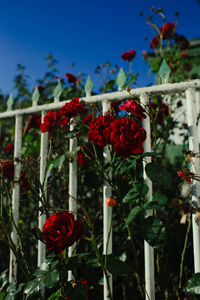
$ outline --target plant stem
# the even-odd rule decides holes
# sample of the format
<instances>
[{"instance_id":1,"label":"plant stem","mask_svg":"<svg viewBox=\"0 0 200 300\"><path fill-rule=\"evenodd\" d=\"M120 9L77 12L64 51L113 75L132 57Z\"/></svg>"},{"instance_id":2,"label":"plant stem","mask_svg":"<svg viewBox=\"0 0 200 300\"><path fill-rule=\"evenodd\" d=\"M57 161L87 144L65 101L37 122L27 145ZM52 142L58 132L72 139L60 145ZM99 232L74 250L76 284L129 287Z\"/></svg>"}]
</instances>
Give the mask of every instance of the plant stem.
<instances>
[{"instance_id":1,"label":"plant stem","mask_svg":"<svg viewBox=\"0 0 200 300\"><path fill-rule=\"evenodd\" d=\"M109 276L106 268L105 267L104 263L101 256L99 252L99 250L96 243L95 238L93 225L90 223L88 223L90 229L91 239L92 245L98 260L100 264L106 279L106 282L108 290L108 295L109 293L108 297L112 300L113 300L110 286L109 281Z\"/></svg>"},{"instance_id":2,"label":"plant stem","mask_svg":"<svg viewBox=\"0 0 200 300\"><path fill-rule=\"evenodd\" d=\"M138 288L142 297L144 297L144 295L142 285L140 281L139 272L139 267L137 257L135 246L133 241L129 225L127 227L128 234L130 238L132 246L134 258L135 262L136 270L135 274L134 274L136 278L138 286Z\"/></svg>"},{"instance_id":3,"label":"plant stem","mask_svg":"<svg viewBox=\"0 0 200 300\"><path fill-rule=\"evenodd\" d=\"M185 240L183 250L181 256L180 272L179 279L179 289L181 289L182 285L182 279L183 271L183 267L184 259L186 251L188 239L191 226L191 215L188 222L187 231L185 236Z\"/></svg>"}]
</instances>

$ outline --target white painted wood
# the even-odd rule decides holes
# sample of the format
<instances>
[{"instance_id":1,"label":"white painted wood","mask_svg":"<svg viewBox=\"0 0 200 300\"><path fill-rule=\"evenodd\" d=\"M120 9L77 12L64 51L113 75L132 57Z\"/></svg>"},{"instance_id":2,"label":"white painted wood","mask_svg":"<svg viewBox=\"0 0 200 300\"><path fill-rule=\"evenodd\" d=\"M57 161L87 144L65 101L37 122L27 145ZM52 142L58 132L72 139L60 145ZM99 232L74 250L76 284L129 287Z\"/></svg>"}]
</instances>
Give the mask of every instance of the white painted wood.
<instances>
[{"instance_id":1,"label":"white painted wood","mask_svg":"<svg viewBox=\"0 0 200 300\"><path fill-rule=\"evenodd\" d=\"M104 256L106 253L106 249L110 227L111 211L112 208L107 205L106 203L106 199L112 195L112 191L111 187L107 181L105 179L103 187L103 252ZM110 161L109 152L108 146L105 146L103 151L104 165L105 165ZM102 103L103 116L109 110L111 106L111 103L106 100L105 99ZM104 273L104 300L110 300L109 296L106 278ZM107 255L112 254L112 228L111 230L107 250ZM110 285L111 294L114 294L112 293L113 287L113 280L112 276L109 272L108 274L109 278L109 287Z\"/></svg>"},{"instance_id":2,"label":"white painted wood","mask_svg":"<svg viewBox=\"0 0 200 300\"><path fill-rule=\"evenodd\" d=\"M48 145L48 133L46 132L42 133L41 131L41 136L40 155L40 182L42 186L43 184L43 190L44 191L40 191L40 195L41 197L43 192L44 192L45 199L47 196L47 184L45 176L46 167L47 163ZM45 259L46 252L46 248L45 244L40 241L38 241L38 266L42 264ZM46 220L46 215L39 212L38 217L38 226L41 231ZM42 124L43 122L45 114L45 113L43 110L42 115ZM39 205L39 207L42 206L42 202L40 200Z\"/></svg>"},{"instance_id":3,"label":"white painted wood","mask_svg":"<svg viewBox=\"0 0 200 300\"><path fill-rule=\"evenodd\" d=\"M144 243L144 249L145 271L145 296L146 300L154 300L155 298L155 284L154 263L154 250L145 240ZM145 128L146 134L146 139L144 143L143 142L144 152L151 152L151 134L150 121L150 117L146 113L146 117L142 122L142 126L144 130ZM149 189L149 191L147 195L148 198L152 199L152 184L151 180L147 177L145 170L145 166L146 164L151 162L151 157L149 156L144 158L146 159L143 161L144 171L144 175L143 173L144 180L147 185ZM146 94L142 94L140 98L141 102L141 103L144 107L148 107L149 103L149 96ZM146 215L146 217L152 215L152 211L148 211Z\"/></svg>"},{"instance_id":4,"label":"white painted wood","mask_svg":"<svg viewBox=\"0 0 200 300\"><path fill-rule=\"evenodd\" d=\"M173 94L183 92L187 89L191 88L200 89L200 79L188 81L187 82L175 83L171 84L169 83L147 87L141 88L133 89L129 92L134 96L138 97L145 93L150 96L154 95ZM28 108L11 111L0 113L0 119L8 118L13 117L17 114L21 114L22 115L27 114L31 114L43 111L53 110L58 109L64 105L67 101L68 102L72 100L70 99L62 101L48 104L33 106ZM107 101L121 101L130 98L130 94L126 90L104 94L97 95L86 97L82 97L81 100L87 102L85 103L101 102L107 99Z\"/></svg>"},{"instance_id":5,"label":"white painted wood","mask_svg":"<svg viewBox=\"0 0 200 300\"><path fill-rule=\"evenodd\" d=\"M15 225L16 226L12 225L12 230L11 237L17 248L18 245L18 236L17 232L16 227L18 227L19 213L19 209L20 189L20 185L16 183L13 187L12 196L12 215ZM14 152L14 159L21 159L22 137L22 116L20 115L16 115L15 120L15 131ZM16 258L12 251L10 251L10 255L9 276L9 282L16 282L17 280L17 265ZM21 163L16 161L14 163L14 180L18 180L20 175L21 169Z\"/></svg>"},{"instance_id":6,"label":"white painted wood","mask_svg":"<svg viewBox=\"0 0 200 300\"><path fill-rule=\"evenodd\" d=\"M76 214L77 210L77 200L76 202L77 196L77 155L76 155L72 157L71 161L69 161L69 211L74 213L75 217L75 219L77 218ZM76 147L77 145L77 142L75 138L71 138L69 142L69 150L71 154ZM74 243L68 250L68 256L70 257L76 253L75 251L76 243ZM69 271L68 274L68 280L70 280L74 279L72 272L73 271ZM73 131L74 129L74 124L70 125L70 131Z\"/></svg>"},{"instance_id":7,"label":"white painted wood","mask_svg":"<svg viewBox=\"0 0 200 300\"><path fill-rule=\"evenodd\" d=\"M196 93L195 89L191 88L190 88L186 90L187 116L188 125L189 145L189 150L193 151L195 153L199 153L199 143L197 127L197 116L196 97ZM200 227L195 221L195 216L193 213L192 218L193 241L194 264L194 269L195 273L196 273L200 272ZM199 198L198 200L200 190L200 186L198 181L194 180L192 182L192 204L195 206L200 207ZM195 167L191 163L191 171L194 173L198 173L199 175L199 158L193 158L194 163Z\"/></svg>"}]
</instances>

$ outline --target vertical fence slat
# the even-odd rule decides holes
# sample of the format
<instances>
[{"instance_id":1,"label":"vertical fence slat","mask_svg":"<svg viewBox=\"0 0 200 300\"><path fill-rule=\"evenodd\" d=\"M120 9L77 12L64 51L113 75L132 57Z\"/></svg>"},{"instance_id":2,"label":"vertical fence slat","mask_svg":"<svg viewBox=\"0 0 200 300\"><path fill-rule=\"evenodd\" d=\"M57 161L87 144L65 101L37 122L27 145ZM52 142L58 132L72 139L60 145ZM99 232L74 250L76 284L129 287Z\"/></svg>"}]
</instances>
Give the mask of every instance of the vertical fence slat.
<instances>
[{"instance_id":1,"label":"vertical fence slat","mask_svg":"<svg viewBox=\"0 0 200 300\"><path fill-rule=\"evenodd\" d=\"M107 205L106 202L107 197L111 196L112 192L111 187L107 181L105 179L103 187L103 253L105 256L106 252L106 246L107 248L107 254L112 254L112 229L111 229L109 241L109 242L107 247L107 243L109 232L110 226L111 212L112 208ZM105 146L103 152L104 164L106 165L109 161L109 151L108 146ZM105 115L108 110L110 109L111 103L110 103L106 100L102 102L103 115ZM105 274L104 276L104 300L106 300L110 299L109 296L106 278L105 279ZM109 283L111 291L111 294L113 294L112 289L113 281L112 276L109 272L108 274L109 278Z\"/></svg>"},{"instance_id":2,"label":"vertical fence slat","mask_svg":"<svg viewBox=\"0 0 200 300\"><path fill-rule=\"evenodd\" d=\"M77 204L77 200L76 202L77 196L77 155L76 155L72 157L72 161L69 162L69 211L71 211L75 213L75 218L76 220ZM77 142L75 138L70 138L69 143L69 152L72 153L73 153L73 151L76 147L77 146ZM71 257L73 253L74 255L75 253L74 248L76 247L76 243L74 243L68 250L68 256ZM72 271L69 271L68 274L68 280L72 280L73 278L73 276ZM70 127L70 131L73 131L74 129L74 124L71 124Z\"/></svg>"},{"instance_id":3,"label":"vertical fence slat","mask_svg":"<svg viewBox=\"0 0 200 300\"><path fill-rule=\"evenodd\" d=\"M154 250L145 240L144 242L144 249L145 271L145 287L146 299L150 300L154 300L155 298L155 288L154 267ZM148 115L147 115L145 119L142 121L142 125L146 132L146 139L144 143L143 142L144 152L151 152L151 136L150 119ZM151 199L152 197L152 184L151 180L147 177L145 170L145 166L146 164L151 162L151 157L145 157L144 168L144 175L143 173L144 180L147 185L149 189L149 191L147 195L147 197ZM149 105L149 99L148 95L144 94L140 96L141 104L146 107ZM149 211L147 215L147 216L151 215L151 211Z\"/></svg>"},{"instance_id":4,"label":"vertical fence slat","mask_svg":"<svg viewBox=\"0 0 200 300\"><path fill-rule=\"evenodd\" d=\"M13 241L13 242L17 247L18 243L18 239L17 232L15 226L18 227L19 211L20 186L19 184L15 184L13 188L12 197L12 215L15 225L16 226L12 225L12 230L11 237ZM15 131L14 152L14 159L18 158L21 159L22 136L22 116L20 115L16 115L15 122ZM12 251L10 253L9 278L9 282L12 282L17 280L17 265L16 258ZM14 164L14 180L16 180L19 178L21 169L21 163L15 161Z\"/></svg>"},{"instance_id":5,"label":"vertical fence slat","mask_svg":"<svg viewBox=\"0 0 200 300\"><path fill-rule=\"evenodd\" d=\"M47 161L48 145L48 134L47 132L43 133L41 131L41 136L40 155L40 183L43 187L43 191L40 191L40 195L41 197L43 192L44 192L44 196L46 199L47 195L47 183L45 179L45 174ZM45 258L46 250L45 244L44 244L40 241L38 241L38 267L43 262ZM38 219L38 226L41 231L42 229L42 228L46 220L46 218L45 214L41 214L41 212L39 212ZM43 123L45 112L42 112L42 123ZM42 206L42 202L39 202L39 207Z\"/></svg>"},{"instance_id":6,"label":"vertical fence slat","mask_svg":"<svg viewBox=\"0 0 200 300\"><path fill-rule=\"evenodd\" d=\"M189 141L189 150L194 152L195 153L199 153L199 144L197 126L197 109L196 104L195 89L190 88L186 90L186 94L187 114L188 127ZM193 213L192 218L193 240L194 265L194 269L195 273L200 272L200 228L195 221L195 216ZM199 188L199 184L198 182L193 180L192 185L192 202L195 206L199 204L199 198L198 200L199 192L198 194ZM191 164L191 171L194 173L199 173L199 158L193 158L194 163L196 168Z\"/></svg>"},{"instance_id":7,"label":"vertical fence slat","mask_svg":"<svg viewBox=\"0 0 200 300\"><path fill-rule=\"evenodd\" d=\"M196 97L196 104L197 120L197 133L199 140L200 138L200 91L196 91L195 95Z\"/></svg>"}]
</instances>

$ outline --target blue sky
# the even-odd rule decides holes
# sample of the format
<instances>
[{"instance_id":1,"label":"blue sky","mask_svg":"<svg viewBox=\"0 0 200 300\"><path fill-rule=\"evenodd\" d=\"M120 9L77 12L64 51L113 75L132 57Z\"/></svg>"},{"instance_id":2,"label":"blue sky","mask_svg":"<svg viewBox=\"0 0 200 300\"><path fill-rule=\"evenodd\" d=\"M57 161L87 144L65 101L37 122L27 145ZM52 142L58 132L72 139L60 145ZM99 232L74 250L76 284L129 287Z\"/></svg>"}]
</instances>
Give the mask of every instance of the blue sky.
<instances>
[{"instance_id":1,"label":"blue sky","mask_svg":"<svg viewBox=\"0 0 200 300\"><path fill-rule=\"evenodd\" d=\"M0 9L0 89L5 93L13 92L13 79L16 74L16 65L19 63L26 67L26 72L30 77L30 88L32 89L36 84L36 80L42 77L47 70L45 57L50 51L59 62L57 68L59 72L58 76L63 77L67 71L76 75L80 72L91 75L94 80L95 76L94 71L97 65L110 61L113 65L117 64L128 70L128 63L121 60L120 55L124 52L134 48L137 53L133 63L133 71L140 73L138 82L138 86L144 86L153 81L153 76L148 77L148 67L141 57L141 51L145 50L149 51L149 41L143 41L144 36L150 39L155 35L139 14L141 10L147 17L150 13L150 9L153 5L155 8L162 7L165 13L167 22L175 21L174 13L178 11L180 15L177 31L180 34L184 34L188 39L200 37L200 28L199 24L200 6L196 0L169 0L165 1L161 0L125 0L121 1L117 0L78 0L74 1L62 0L53 1L51 0L14 0L6 1L0 0ZM160 19L157 19L158 25L162 25ZM75 63L75 68L72 68L72 63Z\"/></svg>"}]
</instances>

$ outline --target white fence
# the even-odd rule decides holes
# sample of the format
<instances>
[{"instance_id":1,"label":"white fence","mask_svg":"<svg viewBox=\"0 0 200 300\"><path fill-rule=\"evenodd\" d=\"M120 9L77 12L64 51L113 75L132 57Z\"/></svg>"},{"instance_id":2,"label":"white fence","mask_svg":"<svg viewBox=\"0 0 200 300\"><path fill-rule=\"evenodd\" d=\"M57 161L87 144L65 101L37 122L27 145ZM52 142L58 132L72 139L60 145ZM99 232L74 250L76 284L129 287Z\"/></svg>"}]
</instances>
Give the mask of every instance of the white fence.
<instances>
[{"instance_id":1,"label":"white fence","mask_svg":"<svg viewBox=\"0 0 200 300\"><path fill-rule=\"evenodd\" d=\"M187 117L189 136L189 149L194 152L199 152L199 145L200 137L198 136L197 121L197 111L199 114L200 88L200 80L193 80L193 81L171 84L156 85L151 87L133 89L130 93L136 97L140 98L141 103L146 106L149 102L152 95L161 95L181 93L185 93L187 106ZM59 102L59 96L54 98L54 103L42 105L37 105L37 101L33 101L33 106L28 108L20 109L14 111L10 110L10 103L7 111L0 113L0 120L10 118L15 118L15 132L14 155L14 159L21 157L22 141L22 120L23 116L35 113L41 113L43 119L47 110L54 110L58 109L70 100ZM145 285L146 299L155 300L154 267L154 249L145 241L145 251L144 255L145 265ZM92 103L97 102L102 103L104 115L109 109L112 101L121 101L131 97L127 91L121 91L92 96L90 95L90 91L86 91L86 97L80 99L87 103ZM75 159L70 165L69 170L69 210L76 212L77 208L75 199L77 198L77 163ZM109 228L111 208L106 205L106 198L111 195L111 187L105 181L103 191L103 216L104 252L105 254ZM200 233L199 226L195 223L193 215L193 238L194 260L194 269L195 273L200 272ZM41 133L40 164L40 182L44 184L46 162L48 147L48 137L47 133ZM13 189L12 202L12 208L15 224L18 224L19 210L20 188L18 184L15 184ZM151 131L149 117L143 120L143 127L146 131L147 137L144 143L144 152L151 152ZM9 282L16 281L17 271L17 265L15 257L11 250L10 257ZM45 257L45 247L39 240L38 245L38 266L42 263ZM14 178L19 178L21 168L20 163L15 163ZM41 231L45 220L44 215L38 215L38 222ZM192 193L192 200L194 203L199 201L195 192L195 184L193 184ZM144 172L144 179L149 187L150 194L152 194L152 184ZM16 228L13 226L12 233L13 242L17 245L17 237ZM104 279L104 300L109 299L105 277ZM112 234L111 234L107 251L108 254L112 253ZM106 146L103 153L105 162L109 162L109 159ZM70 150L75 140L70 140ZM72 246L69 250L69 256L72 252ZM112 275L109 278L112 287ZM151 158L149 157L147 162L150 162ZM197 167L200 163L196 161ZM69 273L69 279L71 275Z\"/></svg>"}]
</instances>

